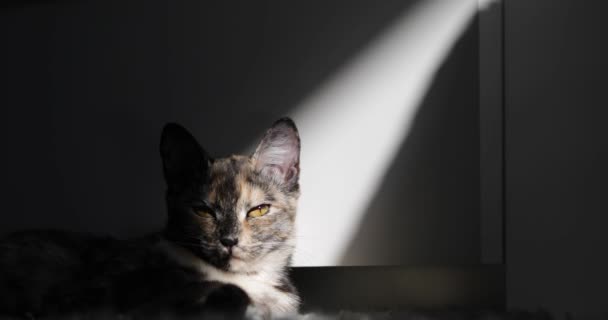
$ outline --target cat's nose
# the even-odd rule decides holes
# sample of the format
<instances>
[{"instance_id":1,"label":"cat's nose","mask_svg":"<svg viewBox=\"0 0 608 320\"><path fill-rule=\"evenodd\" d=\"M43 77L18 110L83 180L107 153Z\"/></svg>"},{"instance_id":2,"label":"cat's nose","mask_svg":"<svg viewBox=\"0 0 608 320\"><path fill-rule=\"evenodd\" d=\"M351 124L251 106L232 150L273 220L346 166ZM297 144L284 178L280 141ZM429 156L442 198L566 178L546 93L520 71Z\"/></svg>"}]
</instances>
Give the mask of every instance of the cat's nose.
<instances>
[{"instance_id":1,"label":"cat's nose","mask_svg":"<svg viewBox=\"0 0 608 320\"><path fill-rule=\"evenodd\" d=\"M220 241L225 247L230 248L238 244L238 238L234 237L224 237L220 239Z\"/></svg>"}]
</instances>

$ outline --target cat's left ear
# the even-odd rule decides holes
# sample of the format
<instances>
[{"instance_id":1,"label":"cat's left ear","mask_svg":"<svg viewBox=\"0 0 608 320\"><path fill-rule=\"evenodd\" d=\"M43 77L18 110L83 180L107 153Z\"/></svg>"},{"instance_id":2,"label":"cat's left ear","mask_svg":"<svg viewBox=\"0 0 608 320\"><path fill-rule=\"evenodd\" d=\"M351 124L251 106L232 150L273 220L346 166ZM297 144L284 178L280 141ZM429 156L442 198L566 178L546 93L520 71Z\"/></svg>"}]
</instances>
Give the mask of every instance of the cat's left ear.
<instances>
[{"instance_id":1,"label":"cat's left ear","mask_svg":"<svg viewBox=\"0 0 608 320\"><path fill-rule=\"evenodd\" d=\"M300 169L299 165L300 159L300 140L298 132L294 122L288 118L282 118L275 122L272 127L268 129L252 157L254 161L256 170L262 174L290 188L297 186Z\"/></svg>"},{"instance_id":2,"label":"cat's left ear","mask_svg":"<svg viewBox=\"0 0 608 320\"><path fill-rule=\"evenodd\" d=\"M186 129L179 125L174 123L169 123L164 126L161 134L160 151L163 164L163 168L165 179L169 188L181 187L201 182L206 178L211 159L207 153L199 144L196 140Z\"/></svg>"}]
</instances>

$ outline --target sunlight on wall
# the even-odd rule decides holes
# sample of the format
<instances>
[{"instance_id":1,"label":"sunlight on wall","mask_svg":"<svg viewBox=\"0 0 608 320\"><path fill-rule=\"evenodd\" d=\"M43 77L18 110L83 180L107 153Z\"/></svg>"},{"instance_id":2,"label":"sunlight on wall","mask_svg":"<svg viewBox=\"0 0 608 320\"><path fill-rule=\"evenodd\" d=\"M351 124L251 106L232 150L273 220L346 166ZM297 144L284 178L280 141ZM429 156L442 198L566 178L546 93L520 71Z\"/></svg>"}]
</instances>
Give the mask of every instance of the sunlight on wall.
<instances>
[{"instance_id":1,"label":"sunlight on wall","mask_svg":"<svg viewBox=\"0 0 608 320\"><path fill-rule=\"evenodd\" d=\"M301 185L302 193L297 220L298 228L298 239L294 265L303 266L336 265L357 229L364 213L409 131L410 125L417 108L429 87L435 73L476 12L478 4L476 0L427 0L420 3L401 17L363 51L295 108L291 115L299 127L302 141L301 174Z\"/></svg>"},{"instance_id":2,"label":"sunlight on wall","mask_svg":"<svg viewBox=\"0 0 608 320\"><path fill-rule=\"evenodd\" d=\"M500 0L478 0L478 8L481 10L485 10L491 7L492 5L497 4L501 2Z\"/></svg>"}]
</instances>

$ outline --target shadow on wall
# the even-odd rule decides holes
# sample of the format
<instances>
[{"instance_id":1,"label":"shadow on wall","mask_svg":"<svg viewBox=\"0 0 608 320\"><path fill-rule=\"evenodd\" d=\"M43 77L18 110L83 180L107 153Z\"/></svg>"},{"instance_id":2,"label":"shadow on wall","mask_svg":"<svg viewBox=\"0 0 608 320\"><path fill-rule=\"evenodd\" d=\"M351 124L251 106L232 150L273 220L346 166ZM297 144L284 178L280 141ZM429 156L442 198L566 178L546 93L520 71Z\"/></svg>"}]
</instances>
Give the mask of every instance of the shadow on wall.
<instances>
[{"instance_id":1,"label":"shadow on wall","mask_svg":"<svg viewBox=\"0 0 608 320\"><path fill-rule=\"evenodd\" d=\"M342 265L421 265L474 264L479 263L479 191L478 56L478 22L476 18L468 27L438 71L430 88L419 108L410 130L395 159L361 221L359 229L342 258Z\"/></svg>"},{"instance_id":2,"label":"shadow on wall","mask_svg":"<svg viewBox=\"0 0 608 320\"><path fill-rule=\"evenodd\" d=\"M212 154L224 155L250 147L256 136L261 135L268 125L278 118L290 113L294 107L322 84L355 55L365 48L395 20L421 0L393 0L378 2L368 0L308 1L272 1L242 2L238 7L227 3L171 4L169 31L171 93L172 105L170 117L182 121L207 143Z\"/></svg>"},{"instance_id":3,"label":"shadow on wall","mask_svg":"<svg viewBox=\"0 0 608 320\"><path fill-rule=\"evenodd\" d=\"M3 212L0 234L26 228L57 228L132 236L159 229L163 225L165 213L161 167L158 151L158 136L164 122L176 121L191 129L212 155L222 156L243 150L277 118L289 113L290 109L401 14L418 1L387 0L380 3L368 0L310 1L287 2L275 0L228 4L224 2L132 1L113 1L41 1L13 2L1 12L0 24L7 32L2 35L4 47L0 55L6 65L0 78L6 83L1 119L8 119L0 129L0 142L6 152L0 159L0 196Z\"/></svg>"}]
</instances>

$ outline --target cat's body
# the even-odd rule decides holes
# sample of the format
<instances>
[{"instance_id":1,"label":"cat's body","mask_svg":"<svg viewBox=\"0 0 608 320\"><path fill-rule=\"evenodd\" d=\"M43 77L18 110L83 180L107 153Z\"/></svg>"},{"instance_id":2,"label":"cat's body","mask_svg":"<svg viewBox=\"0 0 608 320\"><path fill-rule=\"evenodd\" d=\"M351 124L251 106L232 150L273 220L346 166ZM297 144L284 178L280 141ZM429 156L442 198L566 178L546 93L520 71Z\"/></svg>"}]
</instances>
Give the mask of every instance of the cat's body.
<instances>
[{"instance_id":1,"label":"cat's body","mask_svg":"<svg viewBox=\"0 0 608 320\"><path fill-rule=\"evenodd\" d=\"M201 313L205 311L203 301L209 294L223 285L210 281L202 274L174 263L159 245L162 241L160 237L152 236L140 239L124 241L87 235L54 231L30 231L14 234L3 240L0 246L0 263L2 267L0 278L0 309L4 315L22 316L28 314L36 316L77 314L102 312L139 314L182 313ZM237 292L231 301L235 304L229 308L242 313L248 301L246 296L239 297ZM208 306L210 313L215 306Z\"/></svg>"},{"instance_id":2,"label":"cat's body","mask_svg":"<svg viewBox=\"0 0 608 320\"><path fill-rule=\"evenodd\" d=\"M299 196L299 137L291 119L281 119L268 131L253 156L231 156L227 158L211 159L186 130L174 124L166 125L161 140L161 152L167 189L168 222L163 232L139 239L121 240L54 231L35 231L16 233L0 241L0 314L25 315L52 315L105 310L128 314L189 313L200 314L223 313L240 317L245 313L256 318L280 317L298 313L299 298L288 277L287 272L294 245L294 228L297 200Z\"/></svg>"}]
</instances>

